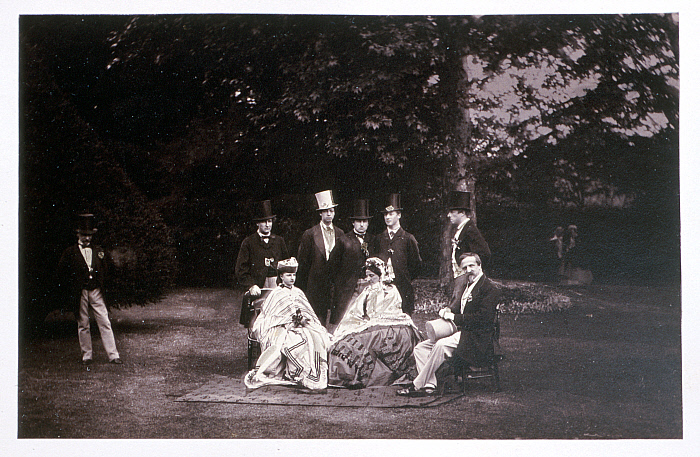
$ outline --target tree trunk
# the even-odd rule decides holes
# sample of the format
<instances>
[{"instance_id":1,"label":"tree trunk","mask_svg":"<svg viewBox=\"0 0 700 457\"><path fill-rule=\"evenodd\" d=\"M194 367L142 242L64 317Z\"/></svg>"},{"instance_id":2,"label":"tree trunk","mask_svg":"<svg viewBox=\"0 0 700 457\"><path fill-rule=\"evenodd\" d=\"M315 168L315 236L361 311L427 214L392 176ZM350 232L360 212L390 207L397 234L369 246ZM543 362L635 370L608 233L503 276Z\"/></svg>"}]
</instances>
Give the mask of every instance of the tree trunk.
<instances>
[{"instance_id":1,"label":"tree trunk","mask_svg":"<svg viewBox=\"0 0 700 457\"><path fill-rule=\"evenodd\" d=\"M461 113L455 126L460 145L454 149L453 157L445 170L445 177L444 196L446 197L451 190L467 191L471 193L471 210L469 216L476 224L475 178L473 174L473 170L470 166L470 158L468 153L471 125L469 121L469 108L466 101L468 85L467 60L470 55L466 54L461 57L462 69L460 81L457 83L458 101ZM445 217L441 239L440 284L444 291L449 294L451 290L453 281L452 264L452 238L456 230ZM446 215L448 209L444 209Z\"/></svg>"}]
</instances>

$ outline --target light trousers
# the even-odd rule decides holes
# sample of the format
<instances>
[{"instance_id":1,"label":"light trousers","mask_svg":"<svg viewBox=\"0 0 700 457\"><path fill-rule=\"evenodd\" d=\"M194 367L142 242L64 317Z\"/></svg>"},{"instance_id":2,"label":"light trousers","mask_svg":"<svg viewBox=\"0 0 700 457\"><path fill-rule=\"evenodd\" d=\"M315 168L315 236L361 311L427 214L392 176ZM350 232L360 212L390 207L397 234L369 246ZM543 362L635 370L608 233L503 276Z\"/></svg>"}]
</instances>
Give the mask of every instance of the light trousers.
<instances>
[{"instance_id":1,"label":"light trousers","mask_svg":"<svg viewBox=\"0 0 700 457\"><path fill-rule=\"evenodd\" d=\"M437 382L436 373L439 368L446 359L451 357L458 345L461 332L457 332L450 336L442 338L435 342L428 340L423 341L415 346L413 353L416 363L418 374L413 382L415 389L420 389L430 384L433 387L437 387Z\"/></svg>"},{"instance_id":2,"label":"light trousers","mask_svg":"<svg viewBox=\"0 0 700 457\"><path fill-rule=\"evenodd\" d=\"M98 288L93 290L82 290L80 301L78 321L78 337L83 360L92 359L93 355L91 334L90 329L89 308L92 308L93 314L99 329L102 342L106 352L110 361L120 357L117 350L115 340L108 315L108 311L100 289Z\"/></svg>"}]
</instances>

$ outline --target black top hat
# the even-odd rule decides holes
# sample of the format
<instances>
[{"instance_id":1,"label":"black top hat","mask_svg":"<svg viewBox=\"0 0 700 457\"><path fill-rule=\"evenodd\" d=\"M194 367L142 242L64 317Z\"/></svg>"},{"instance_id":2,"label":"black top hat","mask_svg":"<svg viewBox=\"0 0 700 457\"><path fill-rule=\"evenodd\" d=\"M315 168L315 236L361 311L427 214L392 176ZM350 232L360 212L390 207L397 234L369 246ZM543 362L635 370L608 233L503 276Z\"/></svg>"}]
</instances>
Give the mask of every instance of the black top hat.
<instances>
[{"instance_id":1,"label":"black top hat","mask_svg":"<svg viewBox=\"0 0 700 457\"><path fill-rule=\"evenodd\" d=\"M77 217L77 225L76 232L81 234L88 235L93 234L97 232L97 228L95 228L95 224L94 215L85 213L86 214L79 214Z\"/></svg>"},{"instance_id":2,"label":"black top hat","mask_svg":"<svg viewBox=\"0 0 700 457\"><path fill-rule=\"evenodd\" d=\"M254 205L255 211L252 220L256 222L264 221L270 219L277 217L273 213L271 208L271 204L270 200L265 200L263 201L255 202Z\"/></svg>"},{"instance_id":3,"label":"black top hat","mask_svg":"<svg viewBox=\"0 0 700 457\"><path fill-rule=\"evenodd\" d=\"M470 211L471 207L471 193L466 191L452 191L448 194L447 207L449 210L453 210L462 209L466 211Z\"/></svg>"},{"instance_id":4,"label":"black top hat","mask_svg":"<svg viewBox=\"0 0 700 457\"><path fill-rule=\"evenodd\" d=\"M369 213L369 200L363 199L358 199L353 201L353 215L348 218L354 220L362 220L369 219L372 217Z\"/></svg>"},{"instance_id":5,"label":"black top hat","mask_svg":"<svg viewBox=\"0 0 700 457\"><path fill-rule=\"evenodd\" d=\"M384 213L392 211L402 211L401 204L401 196L397 193L392 193L394 194L389 194L385 202L385 207L380 211Z\"/></svg>"}]
</instances>

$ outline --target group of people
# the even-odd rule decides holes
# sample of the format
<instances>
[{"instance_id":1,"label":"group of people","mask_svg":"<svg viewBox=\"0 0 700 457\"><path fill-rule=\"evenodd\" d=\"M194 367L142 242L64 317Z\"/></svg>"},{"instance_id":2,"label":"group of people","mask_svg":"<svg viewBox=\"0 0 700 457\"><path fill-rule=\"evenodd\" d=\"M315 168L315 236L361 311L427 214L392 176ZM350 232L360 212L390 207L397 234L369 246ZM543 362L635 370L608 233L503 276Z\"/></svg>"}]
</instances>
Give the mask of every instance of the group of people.
<instances>
[{"instance_id":1,"label":"group of people","mask_svg":"<svg viewBox=\"0 0 700 457\"><path fill-rule=\"evenodd\" d=\"M330 384L350 388L389 385L402 379L408 387L396 391L400 395L430 395L437 387L436 372L445 361L478 371L487 365L493 354L494 319L499 297L498 288L484 276L482 263L490 258L489 246L471 218L471 193L458 191L451 192L447 204L448 218L455 229L451 244L453 287L451 302L438 313L455 331L441 339L424 339L411 318L414 308L414 293L411 282L419 273L422 261L416 238L401 227L401 194L390 194L381 210L387 228L375 236L367 232L371 216L368 199L353 201L352 231L346 233L334 224L336 204L331 190L315 193L316 209L321 221L303 233L296 256L291 256L284 238L271 232L275 217L270 200L255 202L256 233L245 238L239 250L235 270L237 281L245 290L240 319L260 345L261 352L254 366L244 377L246 386L254 388L270 384L298 385L311 392L322 391ZM121 365L102 290L109 263L106 250L91 241L97 230L93 214L80 214L76 229L77 243L67 248L58 263L59 283L70 295L77 321L82 365L94 363L90 328L90 312L94 315L109 363Z\"/></svg>"},{"instance_id":2,"label":"group of people","mask_svg":"<svg viewBox=\"0 0 700 457\"><path fill-rule=\"evenodd\" d=\"M577 225L572 224L567 226L566 230L561 226L556 227L553 235L549 240L553 251L550 278L562 284L589 284L592 280L592 273L588 270L582 268L583 264L582 259L581 248L578 241L579 234Z\"/></svg>"},{"instance_id":3,"label":"group of people","mask_svg":"<svg viewBox=\"0 0 700 457\"><path fill-rule=\"evenodd\" d=\"M401 194L389 194L382 210L386 229L375 236L367 233L370 218L369 201L361 199L353 201L352 232L345 233L333 224L336 206L331 190L315 193L316 210L321 222L302 233L296 257L290 257L284 238L270 233L275 217L269 200L257 202L253 219L259 229L242 242L235 269L237 280L246 290L240 321L260 344L261 354L244 379L247 387L254 388L270 384L298 385L309 391L321 391L330 385L358 388L391 384L402 379L411 386L396 392L400 395L431 395L437 386L435 374L442 363L449 358L469 369L482 370L492 355L493 326L499 291L483 274L482 262L490 257L489 246L470 217L471 193L458 191L451 192L448 201L448 217L455 229L452 245L453 295L449 306L440 311L440 318L453 323L456 331L448 337L436 341L424 340L411 318L414 308L414 293L411 283L420 270L422 261L416 238L401 227ZM257 311L253 306L256 297L260 305Z\"/></svg>"}]
</instances>

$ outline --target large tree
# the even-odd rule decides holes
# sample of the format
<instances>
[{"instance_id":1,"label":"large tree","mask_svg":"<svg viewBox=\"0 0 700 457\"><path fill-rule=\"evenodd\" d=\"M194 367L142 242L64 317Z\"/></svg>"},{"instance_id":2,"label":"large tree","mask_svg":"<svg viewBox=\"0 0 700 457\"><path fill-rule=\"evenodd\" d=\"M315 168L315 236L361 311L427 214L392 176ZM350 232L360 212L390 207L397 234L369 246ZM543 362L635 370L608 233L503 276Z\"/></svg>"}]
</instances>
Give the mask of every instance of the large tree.
<instances>
[{"instance_id":1,"label":"large tree","mask_svg":"<svg viewBox=\"0 0 700 457\"><path fill-rule=\"evenodd\" d=\"M515 202L536 201L545 206L637 199L655 188L633 167L653 163L668 170L673 162L663 160L678 133L678 24L673 15L421 17L283 16L160 16L49 18L61 26L60 39L43 41L41 50L52 57L53 76L79 114L113 152L116 161L147 199L157 204L167 224L176 228L180 240L240 238L246 213L238 201L284 194L307 194L333 186L346 199L360 195L378 202L386 192L402 190L407 198L407 222L417 228L432 268L439 264L442 198L450 188L474 186L479 201ZM304 215L299 211L288 215L298 221ZM210 242L207 249L220 250L220 245Z\"/></svg>"},{"instance_id":2,"label":"large tree","mask_svg":"<svg viewBox=\"0 0 700 457\"><path fill-rule=\"evenodd\" d=\"M60 53L47 50L72 51L71 45L100 48L102 35L93 29L87 40L61 33L62 43L56 43L56 35L47 32L47 25L43 20L23 20L20 41L21 80L20 97L21 106L20 179L20 317L35 327L53 307L70 311L72 307L56 289L56 267L62 250L70 244L77 242L75 214L94 211L99 222L96 240L109 250L114 260L115 273L107 286L107 295L111 306L143 304L157 300L171 284L176 265L171 232L164 223L157 208L134 183L115 156L116 149L94 129L90 118L79 112L71 92L57 75L64 71L86 79L81 69L69 71L64 68ZM76 52L87 66L91 58L100 59L93 53ZM51 23L48 30L55 30L56 23Z\"/></svg>"}]
</instances>

